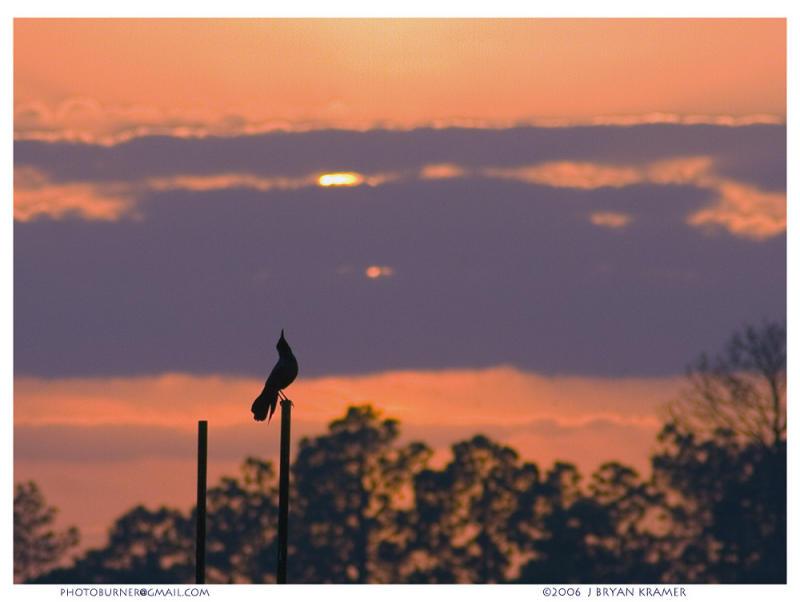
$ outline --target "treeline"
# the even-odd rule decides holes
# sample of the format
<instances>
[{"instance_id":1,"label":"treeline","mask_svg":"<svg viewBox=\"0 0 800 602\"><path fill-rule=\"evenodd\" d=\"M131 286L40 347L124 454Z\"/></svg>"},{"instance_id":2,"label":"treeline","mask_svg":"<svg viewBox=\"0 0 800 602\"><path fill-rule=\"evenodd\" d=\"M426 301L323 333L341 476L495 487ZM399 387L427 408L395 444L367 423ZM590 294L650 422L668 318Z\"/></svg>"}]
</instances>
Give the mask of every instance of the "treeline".
<instances>
[{"instance_id":1,"label":"treeline","mask_svg":"<svg viewBox=\"0 0 800 602\"><path fill-rule=\"evenodd\" d=\"M652 474L646 479L619 462L605 463L586 478L570 463L557 462L546 469L520 458L515 450L480 434L452 445L452 460L440 470L429 466L432 450L422 442L401 444L399 422L382 417L370 406L352 407L321 436L302 439L293 464L288 575L290 583L619 583L699 582L704 583L784 583L786 579L786 491L785 330L773 324L736 334L723 353L713 358L702 357L688 375L691 392L674 406L675 414L659 433L659 451L651 458ZM55 569L28 580L41 583L191 583L194 578L194 515L170 508L150 509L139 506L119 518L111 529L107 546L85 552L71 567ZM272 463L249 457L237 477L226 477L208 492L207 571L209 583L275 582L277 481Z\"/></svg>"}]
</instances>

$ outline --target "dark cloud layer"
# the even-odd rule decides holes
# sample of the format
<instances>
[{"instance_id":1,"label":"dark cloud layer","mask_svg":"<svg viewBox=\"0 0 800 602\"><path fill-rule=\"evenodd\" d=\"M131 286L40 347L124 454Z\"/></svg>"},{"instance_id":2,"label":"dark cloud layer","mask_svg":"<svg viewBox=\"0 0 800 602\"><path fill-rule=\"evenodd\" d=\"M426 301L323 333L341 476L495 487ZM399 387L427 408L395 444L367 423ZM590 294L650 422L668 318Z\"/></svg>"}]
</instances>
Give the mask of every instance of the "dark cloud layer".
<instances>
[{"instance_id":1,"label":"dark cloud layer","mask_svg":"<svg viewBox=\"0 0 800 602\"><path fill-rule=\"evenodd\" d=\"M710 155L718 159L722 174L755 184L766 190L786 188L786 127L781 125L756 125L737 127L698 125L653 124L651 125L554 128L523 127L506 129L420 129L408 131L372 130L364 132L329 130L295 133L281 132L231 138L210 137L198 139L159 136L143 137L110 147L80 143L58 142L17 141L14 148L15 164L36 166L50 174L54 180L123 181L158 176L218 173L233 171L264 175L301 176L321 171L352 170L368 173L418 168L427 164L454 163L468 167L517 166L540 162L565 160L633 164L677 156Z\"/></svg>"},{"instance_id":2,"label":"dark cloud layer","mask_svg":"<svg viewBox=\"0 0 800 602\"><path fill-rule=\"evenodd\" d=\"M356 373L401 368L481 367L506 363L537 372L612 375L649 375L677 373L700 351L717 349L732 330L747 322L785 317L786 240L784 235L756 241L686 226L687 216L710 202L710 190L689 186L642 184L621 188L565 189L490 178L401 182L374 187L264 191L242 189L148 193L137 200L143 219L111 222L43 218L15 224L15 372L38 376L127 375L169 371L264 374L274 361L276 336L283 327L300 358L301 374ZM635 128L522 129L505 131L325 132L263 136L233 140L142 139L112 148L17 142L17 165L33 165L61 180L135 179L154 175L240 171L287 175L337 167L369 172L437 162L508 166L542 160L598 158L628 161L711 153L740 180L779 190L785 168L783 127L642 126ZM621 230L594 226L589 217L600 210L630 214L631 224ZM392 276L368 280L363 273L368 265L392 267Z\"/></svg>"}]
</instances>

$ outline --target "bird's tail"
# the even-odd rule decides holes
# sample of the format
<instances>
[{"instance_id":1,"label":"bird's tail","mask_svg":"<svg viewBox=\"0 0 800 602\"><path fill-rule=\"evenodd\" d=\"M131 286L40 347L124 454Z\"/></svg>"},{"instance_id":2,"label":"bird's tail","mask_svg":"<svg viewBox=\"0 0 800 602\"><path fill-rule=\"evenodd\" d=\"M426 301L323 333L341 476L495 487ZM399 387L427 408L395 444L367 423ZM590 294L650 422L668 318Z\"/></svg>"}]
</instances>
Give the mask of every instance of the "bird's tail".
<instances>
[{"instance_id":1,"label":"bird's tail","mask_svg":"<svg viewBox=\"0 0 800 602\"><path fill-rule=\"evenodd\" d=\"M252 412L256 421L264 421L269 416L269 420L277 407L278 390L270 390L265 388L259 396L254 401L251 407Z\"/></svg>"}]
</instances>

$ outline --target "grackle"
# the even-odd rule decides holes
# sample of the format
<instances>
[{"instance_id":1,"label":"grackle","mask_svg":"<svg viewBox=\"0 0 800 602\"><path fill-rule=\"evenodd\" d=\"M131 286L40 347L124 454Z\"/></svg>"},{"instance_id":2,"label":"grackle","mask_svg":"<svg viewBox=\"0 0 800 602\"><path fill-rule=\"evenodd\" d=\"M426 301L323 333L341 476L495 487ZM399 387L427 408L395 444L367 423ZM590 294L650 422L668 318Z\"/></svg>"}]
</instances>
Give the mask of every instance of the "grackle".
<instances>
[{"instance_id":1,"label":"grackle","mask_svg":"<svg viewBox=\"0 0 800 602\"><path fill-rule=\"evenodd\" d=\"M289 345L285 339L282 329L280 338L276 346L279 354L279 358L269 375L262 391L252 404L251 410L256 421L263 421L269 416L269 420L275 411L279 394L285 399L281 390L289 386L295 379L298 373L298 363Z\"/></svg>"}]
</instances>

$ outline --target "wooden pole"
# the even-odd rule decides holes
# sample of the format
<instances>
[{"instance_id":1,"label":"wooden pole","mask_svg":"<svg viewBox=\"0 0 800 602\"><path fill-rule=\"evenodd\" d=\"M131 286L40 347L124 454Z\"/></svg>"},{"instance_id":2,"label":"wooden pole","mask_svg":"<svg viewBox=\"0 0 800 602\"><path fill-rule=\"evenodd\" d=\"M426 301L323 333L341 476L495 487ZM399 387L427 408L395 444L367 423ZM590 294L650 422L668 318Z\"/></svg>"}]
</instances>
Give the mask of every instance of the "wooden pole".
<instances>
[{"instance_id":1,"label":"wooden pole","mask_svg":"<svg viewBox=\"0 0 800 602\"><path fill-rule=\"evenodd\" d=\"M196 584L205 584L205 554L206 532L206 499L207 477L207 420L199 420L198 425L198 446L197 469L196 536Z\"/></svg>"},{"instance_id":2,"label":"wooden pole","mask_svg":"<svg viewBox=\"0 0 800 602\"><path fill-rule=\"evenodd\" d=\"M281 427L280 450L279 483L278 543L277 558L277 583L282 584L287 583L287 565L289 486L290 427L292 402L288 399L283 399L281 403Z\"/></svg>"}]
</instances>

